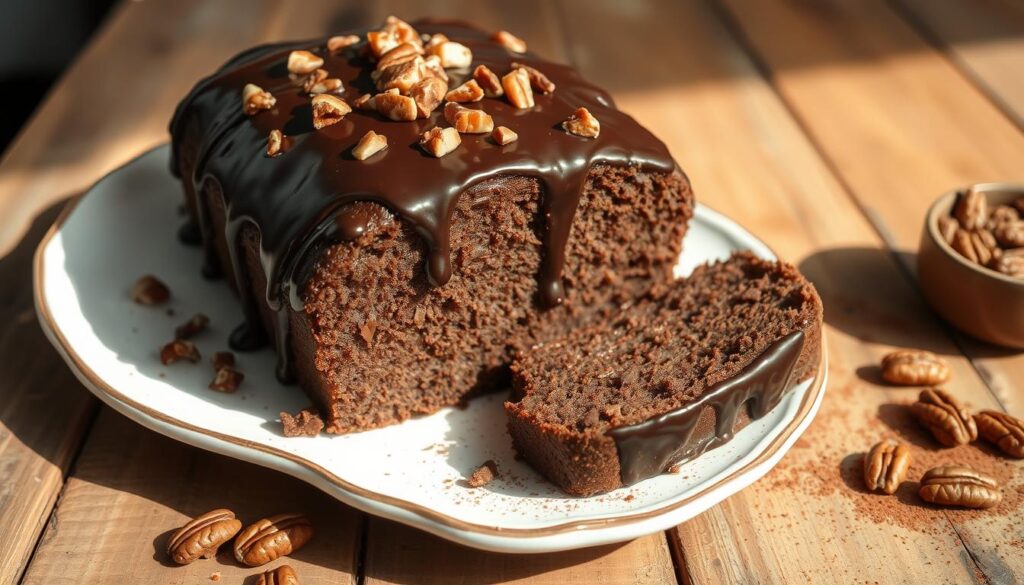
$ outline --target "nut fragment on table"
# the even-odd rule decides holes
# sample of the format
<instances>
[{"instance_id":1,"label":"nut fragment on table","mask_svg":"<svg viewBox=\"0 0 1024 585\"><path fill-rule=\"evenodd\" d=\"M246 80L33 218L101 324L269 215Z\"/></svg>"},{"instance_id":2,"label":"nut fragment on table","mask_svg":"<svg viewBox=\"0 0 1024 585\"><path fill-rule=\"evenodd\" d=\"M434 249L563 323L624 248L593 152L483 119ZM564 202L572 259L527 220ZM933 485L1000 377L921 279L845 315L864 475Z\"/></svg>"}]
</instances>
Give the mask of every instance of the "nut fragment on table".
<instances>
[{"instance_id":1,"label":"nut fragment on table","mask_svg":"<svg viewBox=\"0 0 1024 585\"><path fill-rule=\"evenodd\" d=\"M516 53L523 53L527 51L527 44L521 39L509 32L504 30L499 30L492 34L491 39L504 47L510 51Z\"/></svg>"},{"instance_id":2,"label":"nut fragment on table","mask_svg":"<svg viewBox=\"0 0 1024 585\"><path fill-rule=\"evenodd\" d=\"M953 396L944 390L937 388L931 388L921 391L918 402L911 405L912 412L921 424L927 428L939 443L948 447L966 444L976 439L978 435L977 427L974 419L966 408L961 405Z\"/></svg>"},{"instance_id":3,"label":"nut fragment on table","mask_svg":"<svg viewBox=\"0 0 1024 585\"><path fill-rule=\"evenodd\" d=\"M351 107L342 99L336 96L329 94L319 94L312 98L313 125L315 129L319 130L337 123L346 115L351 112Z\"/></svg>"},{"instance_id":4,"label":"nut fragment on table","mask_svg":"<svg viewBox=\"0 0 1024 585\"><path fill-rule=\"evenodd\" d=\"M532 88L544 94L550 94L556 89L556 85L545 75L536 68L520 63L514 62L511 65L513 69L521 69L526 71Z\"/></svg>"},{"instance_id":5,"label":"nut fragment on table","mask_svg":"<svg viewBox=\"0 0 1024 585\"><path fill-rule=\"evenodd\" d=\"M944 383L950 378L950 370L944 359L930 352L922 350L899 350L890 353L883 357L881 365L883 379L892 384L918 386L932 386Z\"/></svg>"},{"instance_id":6,"label":"nut fragment on table","mask_svg":"<svg viewBox=\"0 0 1024 585\"><path fill-rule=\"evenodd\" d=\"M160 351L160 360L163 365L170 365L179 361L184 360L193 363L197 363L200 359L200 354L197 348L193 343L184 340L176 339L163 346Z\"/></svg>"},{"instance_id":7,"label":"nut fragment on table","mask_svg":"<svg viewBox=\"0 0 1024 585\"><path fill-rule=\"evenodd\" d=\"M362 161L385 149L388 145L386 136L382 135L370 130L364 135L352 150L353 157Z\"/></svg>"},{"instance_id":8,"label":"nut fragment on table","mask_svg":"<svg viewBox=\"0 0 1024 585\"><path fill-rule=\"evenodd\" d=\"M173 533L167 545L167 553L174 562L181 565L186 565L200 558L211 558L215 556L219 547L233 538L241 528L241 523L232 511L225 509L216 509L195 518Z\"/></svg>"},{"instance_id":9,"label":"nut fragment on table","mask_svg":"<svg viewBox=\"0 0 1024 585\"><path fill-rule=\"evenodd\" d=\"M356 44L360 41L360 37L357 35L341 35L330 37L326 43L327 50L332 53L337 53L352 45Z\"/></svg>"},{"instance_id":10,"label":"nut fragment on table","mask_svg":"<svg viewBox=\"0 0 1024 585\"><path fill-rule=\"evenodd\" d=\"M497 126L492 133L492 139L498 144L503 146L509 144L519 139L517 133L505 126Z\"/></svg>"},{"instance_id":11,"label":"nut fragment on table","mask_svg":"<svg viewBox=\"0 0 1024 585\"><path fill-rule=\"evenodd\" d=\"M1024 421L1014 417L1004 412L989 410L983 410L974 416L978 431L978 435L987 441L995 445L1006 454L1015 458L1024 458Z\"/></svg>"},{"instance_id":12,"label":"nut fragment on table","mask_svg":"<svg viewBox=\"0 0 1024 585\"><path fill-rule=\"evenodd\" d=\"M257 581L257 585L299 585L298 577L294 569L288 565L282 565L274 569L269 570L260 575Z\"/></svg>"},{"instance_id":13,"label":"nut fragment on table","mask_svg":"<svg viewBox=\"0 0 1024 585\"><path fill-rule=\"evenodd\" d=\"M478 65L473 72L473 78L477 83L479 87L483 90L485 96L493 98L502 96L504 93L500 78L490 69L485 65Z\"/></svg>"},{"instance_id":14,"label":"nut fragment on table","mask_svg":"<svg viewBox=\"0 0 1024 585\"><path fill-rule=\"evenodd\" d=\"M446 101L463 103L470 102L477 102L483 99L484 95L483 89L479 85L475 79L470 79L461 85L449 91L445 96Z\"/></svg>"},{"instance_id":15,"label":"nut fragment on table","mask_svg":"<svg viewBox=\"0 0 1024 585\"><path fill-rule=\"evenodd\" d=\"M994 478L965 466L947 465L931 469L925 473L920 482L919 494L924 500L938 505L974 508L988 508L998 504L1002 496L998 483Z\"/></svg>"},{"instance_id":16,"label":"nut fragment on table","mask_svg":"<svg viewBox=\"0 0 1024 585\"><path fill-rule=\"evenodd\" d=\"M317 69L323 66L324 62L322 58L307 50L295 50L290 52L287 61L287 68L288 72L296 75L307 75L314 72Z\"/></svg>"},{"instance_id":17,"label":"nut fragment on table","mask_svg":"<svg viewBox=\"0 0 1024 585\"><path fill-rule=\"evenodd\" d=\"M259 566L295 552L303 546L313 537L313 526L305 515L297 513L277 515L262 519L243 529L235 538L234 547L235 558L241 563L248 566Z\"/></svg>"},{"instance_id":18,"label":"nut fragment on table","mask_svg":"<svg viewBox=\"0 0 1024 585\"><path fill-rule=\"evenodd\" d=\"M444 128L434 127L423 133L419 142L420 146L428 153L435 157L440 158L454 151L461 143L461 138L457 130L451 127Z\"/></svg>"},{"instance_id":19,"label":"nut fragment on table","mask_svg":"<svg viewBox=\"0 0 1024 585\"><path fill-rule=\"evenodd\" d=\"M256 85L250 83L243 86L242 96L243 110L246 115L252 116L262 110L268 110L274 107L276 103L276 98L267 91Z\"/></svg>"},{"instance_id":20,"label":"nut fragment on table","mask_svg":"<svg viewBox=\"0 0 1024 585\"><path fill-rule=\"evenodd\" d=\"M535 103L532 88L530 82L528 73L522 69L514 69L502 77L502 84L506 98L515 108L523 109L534 107Z\"/></svg>"},{"instance_id":21,"label":"nut fragment on table","mask_svg":"<svg viewBox=\"0 0 1024 585\"><path fill-rule=\"evenodd\" d=\"M864 478L867 488L872 491L880 490L887 494L894 494L905 477L911 461L910 452L906 445L892 439L888 439L875 444L865 457L864 464Z\"/></svg>"},{"instance_id":22,"label":"nut fragment on table","mask_svg":"<svg viewBox=\"0 0 1024 585\"><path fill-rule=\"evenodd\" d=\"M459 133L465 133L474 134L491 132L494 128L493 118L483 110L477 109L466 108L455 102L449 102L445 105L444 112L444 117L454 128Z\"/></svg>"},{"instance_id":23,"label":"nut fragment on table","mask_svg":"<svg viewBox=\"0 0 1024 585\"><path fill-rule=\"evenodd\" d=\"M284 136L280 129L273 129L268 135L266 154L270 157L275 157L279 155L283 152L284 142Z\"/></svg>"},{"instance_id":24,"label":"nut fragment on table","mask_svg":"<svg viewBox=\"0 0 1024 585\"><path fill-rule=\"evenodd\" d=\"M209 317L202 313L197 313L184 323L175 329L175 337L178 339L189 339L199 334L205 330L209 323Z\"/></svg>"},{"instance_id":25,"label":"nut fragment on table","mask_svg":"<svg viewBox=\"0 0 1024 585\"><path fill-rule=\"evenodd\" d=\"M208 386L209 389L225 393L233 393L237 390L244 378L244 374L230 366L227 366L217 369L215 376Z\"/></svg>"},{"instance_id":26,"label":"nut fragment on table","mask_svg":"<svg viewBox=\"0 0 1024 585\"><path fill-rule=\"evenodd\" d=\"M166 284L153 275L144 275L135 281L130 290L130 295L133 301L138 304L150 306L159 305L164 303L170 299L170 291Z\"/></svg>"},{"instance_id":27,"label":"nut fragment on table","mask_svg":"<svg viewBox=\"0 0 1024 585\"><path fill-rule=\"evenodd\" d=\"M575 111L573 115L563 122L562 126L568 133L587 138L595 138L599 136L600 130L600 124L596 117L591 114L588 109L584 107L580 107Z\"/></svg>"}]
</instances>

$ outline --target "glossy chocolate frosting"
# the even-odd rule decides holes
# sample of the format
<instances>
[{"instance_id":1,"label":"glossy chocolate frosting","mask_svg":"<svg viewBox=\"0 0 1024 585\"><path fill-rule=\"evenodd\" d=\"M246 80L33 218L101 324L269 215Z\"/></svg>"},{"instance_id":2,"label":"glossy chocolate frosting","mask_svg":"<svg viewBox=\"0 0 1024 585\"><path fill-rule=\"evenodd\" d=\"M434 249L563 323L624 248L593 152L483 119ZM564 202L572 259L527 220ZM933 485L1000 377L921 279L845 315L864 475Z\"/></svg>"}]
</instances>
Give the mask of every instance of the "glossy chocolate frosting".
<instances>
[{"instance_id":1,"label":"glossy chocolate frosting","mask_svg":"<svg viewBox=\"0 0 1024 585\"><path fill-rule=\"evenodd\" d=\"M345 89L341 96L350 102L363 93L375 93L370 76L375 64L363 56L364 41L335 55L326 51L323 40L261 46L238 55L211 76L202 80L180 104L170 125L174 154L179 154L186 123L198 122L199 146L192 181L200 200L197 213L209 272L217 269L211 230L225 229L235 274L244 274L237 239L242 225L251 224L260 234L260 256L267 278L266 300L278 313L279 376L287 377L286 310L302 310L302 264L321 243L355 239L367 228L367 217L350 212L350 202L376 201L413 226L424 242L427 253L425 269L432 286L442 286L450 279L449 232L452 211L460 194L476 183L504 175L534 176L542 183L545 226L542 269L538 277L539 302L549 307L563 301L562 274L566 242L588 170L596 163L640 165L653 171L672 172L676 166L663 143L616 107L607 93L581 79L571 68L506 50L480 31L458 23L420 22L415 25L419 33L442 33L473 50L473 64L469 70L448 70L452 89L469 77L472 68L483 63L501 77L516 61L539 69L558 86L548 95L535 92L535 107L517 110L503 98L488 98L465 106L483 109L493 116L495 126L504 125L518 133L519 141L500 147L486 135L462 134L462 145L440 160L426 154L418 145L420 134L435 126L446 126L440 106L429 118L397 123L370 111L353 111L336 124L318 131L313 129L310 97L290 79L285 65L290 50L307 49L323 57L330 77L342 79ZM262 337L254 299L240 286L248 321L233 334L233 345L241 350L258 344ZM593 139L567 134L559 125L579 107L587 107L602 125L599 137ZM242 111L241 90L249 82L273 93L277 105L248 117ZM219 184L227 214L227 226L212 226L203 208L204 188L213 182ZM351 148L370 129L387 137L389 148L363 162L352 158ZM278 128L287 136L284 154L272 158L265 155L268 133Z\"/></svg>"},{"instance_id":2,"label":"glossy chocolate frosting","mask_svg":"<svg viewBox=\"0 0 1024 585\"><path fill-rule=\"evenodd\" d=\"M746 408L752 421L761 418L777 405L785 391L791 387L792 373L803 348L805 337L803 331L795 331L774 343L735 376L709 387L696 399L677 409L637 424L610 429L609 433L615 440L619 454L622 484L630 485L662 473L672 464L691 459L730 440L741 412ZM713 433L695 440L694 436L702 415L708 407L715 412Z\"/></svg>"}]
</instances>

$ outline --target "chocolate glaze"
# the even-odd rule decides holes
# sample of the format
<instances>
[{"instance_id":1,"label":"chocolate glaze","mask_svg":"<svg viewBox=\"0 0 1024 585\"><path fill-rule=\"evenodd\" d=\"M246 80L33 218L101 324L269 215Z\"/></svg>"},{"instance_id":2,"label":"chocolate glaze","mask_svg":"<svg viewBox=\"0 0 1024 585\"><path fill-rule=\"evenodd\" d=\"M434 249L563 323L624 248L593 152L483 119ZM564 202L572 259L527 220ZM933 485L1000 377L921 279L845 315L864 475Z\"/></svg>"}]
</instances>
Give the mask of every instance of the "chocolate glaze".
<instances>
[{"instance_id":1,"label":"chocolate glaze","mask_svg":"<svg viewBox=\"0 0 1024 585\"><path fill-rule=\"evenodd\" d=\"M425 270L431 284L440 287L451 277L449 234L451 215L460 194L472 185L504 175L536 176L543 190L544 255L538 283L539 301L548 307L562 302L565 295L561 281L566 243L589 168L596 163L640 165L651 170L670 172L676 167L664 144L616 107L606 92L582 80L571 68L537 59L533 54L511 54L479 30L457 23L417 22L419 33L441 33L473 49L473 67L483 63L500 76L509 71L513 61L531 65L546 74L558 86L551 95L535 94L535 107L518 111L502 97L465 105L486 110L498 124L517 131L519 140L502 148L485 135L462 135L462 145L440 160L424 153L418 146L419 135L431 127L445 124L440 106L429 118L410 122L392 122L372 112L354 111L336 124L316 132L312 127L310 97L289 79L285 63L290 50L307 49L323 57L330 76L343 80L347 100L375 91L370 76L374 64L360 56L363 42L333 56L325 51L323 40L257 47L233 58L216 73L200 82L178 107L170 126L175 156L179 155L186 124L194 120L200 130L198 155L191 180L197 194L197 227L204 238L206 273L217 272L212 230L225 229L233 268L239 282L245 282L238 239L242 225L251 224L259 231L261 261L267 276L266 302L278 312L278 376L288 378L287 309L302 310L302 265L309 253L325 241L353 240L366 230L367 217L346 210L355 201L376 201L413 226L426 245ZM237 349L252 349L264 339L254 297L240 285L247 320L231 338ZM567 134L559 125L582 105L601 121L601 135L594 140ZM278 99L275 107L250 117L241 112L241 89L251 82L271 92ZM369 129L388 137L389 148L368 160L358 162L349 151ZM220 187L227 215L227 226L211 226L203 199L214 182ZM290 140L284 153L271 159L264 154L268 133L279 128ZM470 70L448 70L452 89L469 77ZM180 171L176 159L171 170Z\"/></svg>"},{"instance_id":2,"label":"chocolate glaze","mask_svg":"<svg viewBox=\"0 0 1024 585\"><path fill-rule=\"evenodd\" d=\"M790 386L792 373L805 343L803 331L795 331L773 344L738 374L707 389L696 399L677 409L638 424L614 428L609 431L616 443L619 455L622 484L631 485L664 472L669 465L694 458L709 449L722 445L730 440L742 409L747 405L750 418L754 420L761 418L777 405L783 394ZM691 440L705 407L711 407L715 411L714 435L702 440Z\"/></svg>"}]
</instances>

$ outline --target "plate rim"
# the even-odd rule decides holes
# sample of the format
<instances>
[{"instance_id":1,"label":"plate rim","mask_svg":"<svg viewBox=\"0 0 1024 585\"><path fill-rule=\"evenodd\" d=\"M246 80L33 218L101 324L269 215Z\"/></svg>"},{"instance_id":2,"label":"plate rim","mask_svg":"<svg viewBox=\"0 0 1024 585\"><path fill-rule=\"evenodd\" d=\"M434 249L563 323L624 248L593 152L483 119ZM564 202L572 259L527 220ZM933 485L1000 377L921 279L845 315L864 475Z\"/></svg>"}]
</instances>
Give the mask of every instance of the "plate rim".
<instances>
[{"instance_id":1,"label":"plate rim","mask_svg":"<svg viewBox=\"0 0 1024 585\"><path fill-rule=\"evenodd\" d=\"M828 365L825 336L821 335L821 355L817 369L794 417L765 448L751 460L697 493L651 510L608 517L577 520L535 528L508 528L470 522L439 512L428 507L352 484L314 462L277 448L194 425L150 408L121 393L94 371L69 343L51 313L45 294L45 253L79 204L103 183L144 157L169 145L163 143L143 151L107 173L67 203L39 242L33 257L33 294L37 317L44 332L80 381L105 403L147 428L196 447L235 457L228 451L251 450L253 457L244 457L250 462L284 471L273 464L276 458L320 478L342 493L351 496L345 503L372 514L408 523L388 509L370 509L362 501L382 505L444 527L445 533L430 529L430 524L416 522L417 527L450 539L476 546L484 544L454 537L452 533L503 539L528 539L563 536L585 530L608 529L637 524L670 514L736 482L743 483L727 497L766 474L788 450L813 419L825 391ZM732 223L777 257L773 249L736 221L704 204L698 203L717 223L724 220ZM180 431L200 436L207 444L185 438ZM493 550L514 551L516 548L484 546ZM142 418L147 418L167 428L156 428ZM777 460L763 470L758 470L776 456ZM330 494L338 499L338 492Z\"/></svg>"}]
</instances>

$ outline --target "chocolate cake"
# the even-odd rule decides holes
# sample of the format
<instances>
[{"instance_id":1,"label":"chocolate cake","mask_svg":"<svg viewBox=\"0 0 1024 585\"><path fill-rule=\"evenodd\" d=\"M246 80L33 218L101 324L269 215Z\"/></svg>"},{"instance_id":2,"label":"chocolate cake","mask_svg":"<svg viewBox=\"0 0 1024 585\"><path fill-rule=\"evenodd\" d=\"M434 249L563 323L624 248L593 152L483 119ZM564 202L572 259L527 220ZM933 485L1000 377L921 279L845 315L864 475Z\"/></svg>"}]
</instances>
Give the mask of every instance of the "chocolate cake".
<instances>
[{"instance_id":1,"label":"chocolate cake","mask_svg":"<svg viewBox=\"0 0 1024 585\"><path fill-rule=\"evenodd\" d=\"M171 123L173 169L182 179L190 221L182 230L183 239L203 244L205 274L222 275L238 294L246 318L230 337L233 349L248 350L270 341L277 350L279 378L297 381L311 397L332 434L392 424L506 385L513 353L615 315L619 308L669 281L694 204L688 181L659 140L617 108L608 93L582 80L571 68L539 59L508 33L490 35L458 23L422 22L414 27L390 17L383 28L319 40L261 46L240 54L198 84L180 104Z\"/></svg>"},{"instance_id":2,"label":"chocolate cake","mask_svg":"<svg viewBox=\"0 0 1024 585\"><path fill-rule=\"evenodd\" d=\"M793 385L814 375L820 358L822 306L814 288L792 265L759 259L748 253L738 253L727 261L699 267L689 277L655 289L607 322L592 324L519 353L513 364L513 399L505 404L515 449L528 462L569 494L585 496L607 491L663 473L669 467L727 442L738 429L769 412Z\"/></svg>"}]
</instances>

